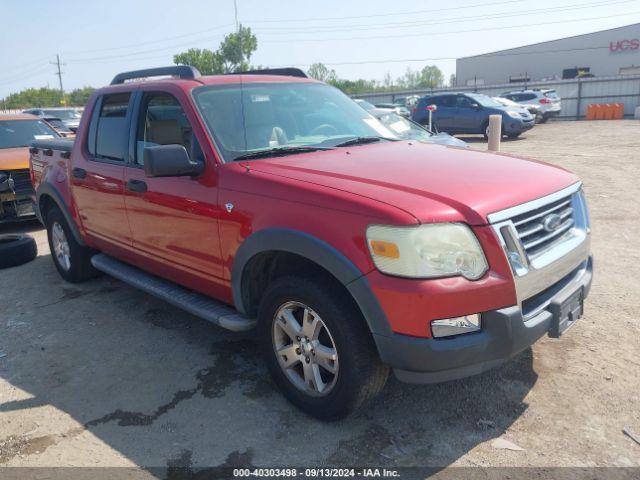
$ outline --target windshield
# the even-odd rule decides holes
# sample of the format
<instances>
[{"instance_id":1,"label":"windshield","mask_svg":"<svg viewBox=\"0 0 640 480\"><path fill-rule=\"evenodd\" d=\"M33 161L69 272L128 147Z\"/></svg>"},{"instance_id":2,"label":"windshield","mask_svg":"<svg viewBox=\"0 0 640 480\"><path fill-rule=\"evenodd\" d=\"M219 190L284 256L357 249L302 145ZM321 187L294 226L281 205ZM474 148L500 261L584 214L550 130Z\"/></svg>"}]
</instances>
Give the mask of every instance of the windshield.
<instances>
[{"instance_id":1,"label":"windshield","mask_svg":"<svg viewBox=\"0 0 640 480\"><path fill-rule=\"evenodd\" d=\"M71 109L66 110L43 110L46 115L51 115L64 120L73 120L78 119L81 117L80 113Z\"/></svg>"},{"instance_id":2,"label":"windshield","mask_svg":"<svg viewBox=\"0 0 640 480\"><path fill-rule=\"evenodd\" d=\"M494 100L501 104L505 106L509 106L520 107L521 105L509 99L497 97L494 97Z\"/></svg>"},{"instance_id":3,"label":"windshield","mask_svg":"<svg viewBox=\"0 0 640 480\"><path fill-rule=\"evenodd\" d=\"M414 140L432 142L432 133L423 127L395 113L384 113L377 117L383 125L393 132L398 138L405 140Z\"/></svg>"},{"instance_id":4,"label":"windshield","mask_svg":"<svg viewBox=\"0 0 640 480\"><path fill-rule=\"evenodd\" d=\"M467 94L469 97L484 107L502 107L504 106L487 95L479 94Z\"/></svg>"},{"instance_id":5,"label":"windshield","mask_svg":"<svg viewBox=\"0 0 640 480\"><path fill-rule=\"evenodd\" d=\"M8 148L25 147L35 140L50 139L58 137L54 130L43 122L39 120L0 120L0 149Z\"/></svg>"},{"instance_id":6,"label":"windshield","mask_svg":"<svg viewBox=\"0 0 640 480\"><path fill-rule=\"evenodd\" d=\"M395 135L335 87L314 83L250 83L245 85L236 84L204 86L193 90L195 102L225 160L230 161L250 153L269 150L305 147L333 147L353 138L374 137L396 139Z\"/></svg>"}]
</instances>

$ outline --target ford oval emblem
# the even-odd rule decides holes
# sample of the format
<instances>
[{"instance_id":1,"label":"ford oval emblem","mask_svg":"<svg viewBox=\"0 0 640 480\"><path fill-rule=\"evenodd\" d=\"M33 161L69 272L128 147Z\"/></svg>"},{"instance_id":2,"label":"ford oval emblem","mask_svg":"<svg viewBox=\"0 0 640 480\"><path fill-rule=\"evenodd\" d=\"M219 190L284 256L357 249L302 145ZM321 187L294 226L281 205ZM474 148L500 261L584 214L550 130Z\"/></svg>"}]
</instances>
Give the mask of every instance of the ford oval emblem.
<instances>
[{"instance_id":1,"label":"ford oval emblem","mask_svg":"<svg viewBox=\"0 0 640 480\"><path fill-rule=\"evenodd\" d=\"M561 225L562 221L562 217L556 213L552 213L544 217L542 224L544 229L548 232L551 232L557 229Z\"/></svg>"}]
</instances>

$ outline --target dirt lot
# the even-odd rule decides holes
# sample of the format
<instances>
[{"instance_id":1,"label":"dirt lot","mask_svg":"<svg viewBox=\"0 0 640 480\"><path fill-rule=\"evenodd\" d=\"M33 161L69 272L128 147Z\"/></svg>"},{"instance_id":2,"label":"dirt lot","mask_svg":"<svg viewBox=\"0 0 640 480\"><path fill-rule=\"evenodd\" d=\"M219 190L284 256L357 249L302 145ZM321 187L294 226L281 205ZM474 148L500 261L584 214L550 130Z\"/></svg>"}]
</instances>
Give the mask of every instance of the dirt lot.
<instances>
[{"instance_id":1,"label":"dirt lot","mask_svg":"<svg viewBox=\"0 0 640 480\"><path fill-rule=\"evenodd\" d=\"M433 386L402 385L392 378L381 396L355 416L338 423L324 424L300 414L282 398L270 381L251 335L230 334L106 276L82 285L64 284L54 269L44 233L37 224L0 227L0 231L26 230L38 240L39 257L29 264L0 272L0 464L11 466L132 466L185 467L235 465L475 466L640 466L640 446L621 432L625 425L640 436L640 283L637 273L640 260L640 122L632 121L550 123L538 126L521 139L503 143L503 151L536 157L572 170L583 178L591 209L597 275L582 321L559 341L545 338L505 366L477 377ZM500 437L523 447L521 451L499 449L491 444ZM487 148L479 137L470 139L474 148Z\"/></svg>"}]
</instances>

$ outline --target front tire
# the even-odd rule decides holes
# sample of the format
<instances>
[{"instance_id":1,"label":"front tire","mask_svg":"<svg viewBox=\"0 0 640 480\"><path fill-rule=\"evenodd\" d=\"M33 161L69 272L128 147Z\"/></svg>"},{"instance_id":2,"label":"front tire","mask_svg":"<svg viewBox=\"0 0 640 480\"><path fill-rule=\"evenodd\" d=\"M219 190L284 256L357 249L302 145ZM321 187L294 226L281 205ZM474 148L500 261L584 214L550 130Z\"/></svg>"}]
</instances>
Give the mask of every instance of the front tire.
<instances>
[{"instance_id":1,"label":"front tire","mask_svg":"<svg viewBox=\"0 0 640 480\"><path fill-rule=\"evenodd\" d=\"M341 289L328 282L322 282L299 276L287 276L278 279L268 287L261 302L258 317L258 335L266 362L273 379L288 400L307 414L322 420L336 420L346 416L383 389L390 369L381 363L370 333L360 313Z\"/></svg>"},{"instance_id":2,"label":"front tire","mask_svg":"<svg viewBox=\"0 0 640 480\"><path fill-rule=\"evenodd\" d=\"M87 247L80 245L76 240L64 216L58 207L54 206L47 212L46 219L46 224L48 236L48 241L54 264L59 273L64 280L73 283L79 283L98 276L101 273L95 269L90 261L95 251Z\"/></svg>"}]
</instances>

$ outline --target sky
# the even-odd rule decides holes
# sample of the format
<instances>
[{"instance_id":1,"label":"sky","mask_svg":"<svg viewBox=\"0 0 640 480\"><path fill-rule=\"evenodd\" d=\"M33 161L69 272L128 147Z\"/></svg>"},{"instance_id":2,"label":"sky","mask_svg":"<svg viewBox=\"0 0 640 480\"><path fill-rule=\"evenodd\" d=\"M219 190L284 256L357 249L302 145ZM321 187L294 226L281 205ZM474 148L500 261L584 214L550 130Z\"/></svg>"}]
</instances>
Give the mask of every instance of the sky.
<instances>
[{"instance_id":1,"label":"sky","mask_svg":"<svg viewBox=\"0 0 640 480\"><path fill-rule=\"evenodd\" d=\"M254 64L265 66L297 66L304 68L315 62L323 62L345 79L363 78L382 80L387 72L394 78L403 75L407 68L417 70L428 64L435 64L448 76L455 71L455 58L510 48L640 22L640 0L451 0L447 1L421 0L314 0L237 0L239 23L252 28L258 39L258 49L250 60ZM173 55L191 48L207 48L215 50L225 34L234 30L234 0L112 0L99 2L83 0L0 0L0 98L28 87L58 87L55 62L57 53L61 58L64 90L87 86L97 87L107 84L117 72L172 64Z\"/></svg>"}]
</instances>

